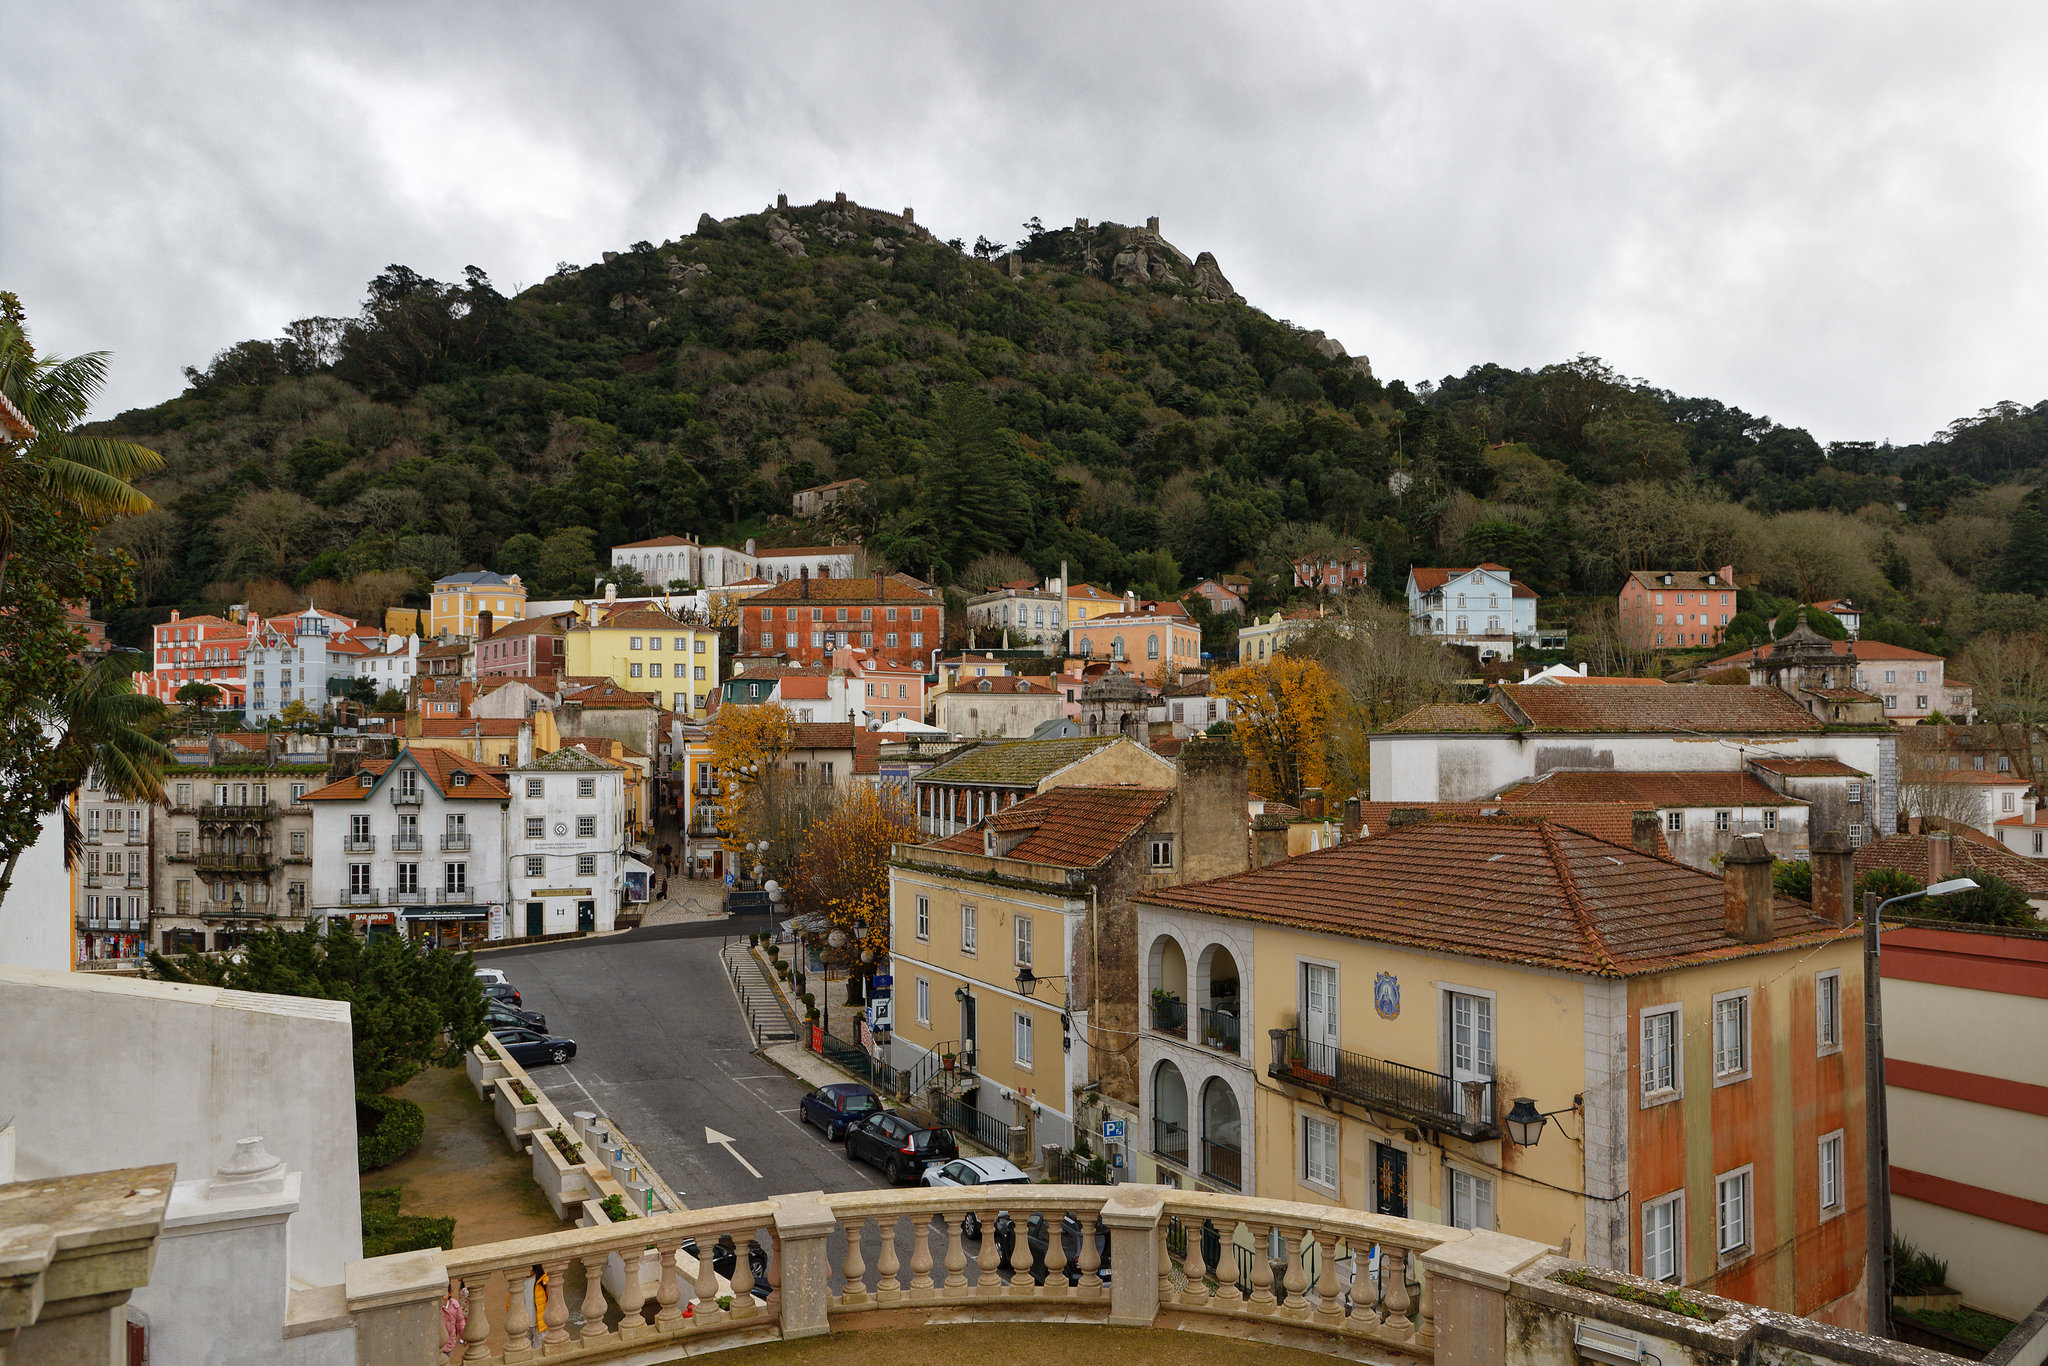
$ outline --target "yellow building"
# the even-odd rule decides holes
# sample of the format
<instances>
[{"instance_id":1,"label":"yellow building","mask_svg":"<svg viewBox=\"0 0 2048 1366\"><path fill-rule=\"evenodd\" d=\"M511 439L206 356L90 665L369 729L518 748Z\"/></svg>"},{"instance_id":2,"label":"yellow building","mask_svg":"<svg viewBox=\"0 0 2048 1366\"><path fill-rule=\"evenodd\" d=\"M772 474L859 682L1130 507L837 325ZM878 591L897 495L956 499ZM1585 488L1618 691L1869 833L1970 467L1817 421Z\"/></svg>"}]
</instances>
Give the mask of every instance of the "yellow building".
<instances>
[{"instance_id":1,"label":"yellow building","mask_svg":"<svg viewBox=\"0 0 2048 1366\"><path fill-rule=\"evenodd\" d=\"M1069 583L1064 590L1067 625L1123 611L1126 607L1126 599L1087 583Z\"/></svg>"},{"instance_id":2,"label":"yellow building","mask_svg":"<svg viewBox=\"0 0 2048 1366\"><path fill-rule=\"evenodd\" d=\"M1856 931L1772 892L1767 850L1731 849L1725 879L1547 822L1480 817L1423 821L1229 878L1137 895L1141 981L1150 1007L1139 1046L1142 1116L1129 1164L1135 1177L1491 1229L1568 1248L1572 1256L1800 1314L1841 1311L1858 1292L1862 1253L1862 1098L1860 945ZM1530 1145L1513 1142L1510 1115L1549 1116Z\"/></svg>"},{"instance_id":3,"label":"yellow building","mask_svg":"<svg viewBox=\"0 0 2048 1366\"><path fill-rule=\"evenodd\" d=\"M427 634L436 640L477 635L477 617L480 612L489 612L497 623L525 617L527 591L518 575L503 576L487 571L472 571L448 576L436 581L431 590Z\"/></svg>"},{"instance_id":4,"label":"yellow building","mask_svg":"<svg viewBox=\"0 0 2048 1366\"><path fill-rule=\"evenodd\" d=\"M1201 632L1176 605L1143 603L1130 610L1110 613L1075 622L1068 629L1068 653L1092 659L1124 662L1133 673L1148 677L1158 672L1201 666Z\"/></svg>"},{"instance_id":5,"label":"yellow building","mask_svg":"<svg viewBox=\"0 0 2048 1366\"><path fill-rule=\"evenodd\" d=\"M658 608L635 605L604 613L600 604L592 604L591 620L571 623L565 637L565 672L572 677L607 677L623 688L655 697L661 706L701 719L707 715L707 702L719 683L719 639L716 629L686 621Z\"/></svg>"}]
</instances>

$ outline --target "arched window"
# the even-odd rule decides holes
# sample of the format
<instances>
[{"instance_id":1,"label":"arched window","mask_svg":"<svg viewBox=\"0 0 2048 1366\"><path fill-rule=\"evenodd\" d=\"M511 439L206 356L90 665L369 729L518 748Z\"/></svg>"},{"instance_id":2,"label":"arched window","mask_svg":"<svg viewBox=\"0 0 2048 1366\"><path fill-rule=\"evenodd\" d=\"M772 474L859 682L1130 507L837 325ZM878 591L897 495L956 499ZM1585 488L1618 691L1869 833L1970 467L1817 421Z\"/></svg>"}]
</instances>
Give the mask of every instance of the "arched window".
<instances>
[{"instance_id":1,"label":"arched window","mask_svg":"<svg viewBox=\"0 0 2048 1366\"><path fill-rule=\"evenodd\" d=\"M1225 1080L1219 1077L1210 1079L1202 1089L1201 1169L1204 1176L1234 1188L1242 1187L1242 1147L1240 1113L1236 1097Z\"/></svg>"},{"instance_id":2,"label":"arched window","mask_svg":"<svg viewBox=\"0 0 2048 1366\"><path fill-rule=\"evenodd\" d=\"M1155 1154L1185 1166L1188 1161L1188 1096L1185 1082L1178 1068L1172 1062L1161 1062L1154 1073L1152 1102L1152 1149Z\"/></svg>"},{"instance_id":3,"label":"arched window","mask_svg":"<svg viewBox=\"0 0 2048 1366\"><path fill-rule=\"evenodd\" d=\"M1123 636L1117 635L1112 642L1112 659L1120 661L1125 658Z\"/></svg>"},{"instance_id":4,"label":"arched window","mask_svg":"<svg viewBox=\"0 0 2048 1366\"><path fill-rule=\"evenodd\" d=\"M1156 660L1160 657L1159 648L1159 636L1155 633L1148 636L1148 650L1147 659Z\"/></svg>"}]
</instances>

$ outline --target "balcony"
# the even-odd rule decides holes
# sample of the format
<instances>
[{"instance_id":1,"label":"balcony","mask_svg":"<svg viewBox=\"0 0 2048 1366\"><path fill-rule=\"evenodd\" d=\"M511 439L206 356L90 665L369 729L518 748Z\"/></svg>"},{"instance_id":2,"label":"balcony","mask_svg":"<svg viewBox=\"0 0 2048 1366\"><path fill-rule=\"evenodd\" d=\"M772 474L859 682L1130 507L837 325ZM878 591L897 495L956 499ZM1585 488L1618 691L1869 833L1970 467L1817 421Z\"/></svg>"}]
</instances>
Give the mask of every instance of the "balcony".
<instances>
[{"instance_id":1,"label":"balcony","mask_svg":"<svg viewBox=\"0 0 2048 1366\"><path fill-rule=\"evenodd\" d=\"M394 787L389 793L391 803L396 806L419 806L423 804L424 794L424 789L403 790Z\"/></svg>"},{"instance_id":2,"label":"balcony","mask_svg":"<svg viewBox=\"0 0 2048 1366\"><path fill-rule=\"evenodd\" d=\"M375 906L380 904L379 894L374 890L357 892L347 891L340 894L340 904L347 906Z\"/></svg>"},{"instance_id":3,"label":"balcony","mask_svg":"<svg viewBox=\"0 0 2048 1366\"><path fill-rule=\"evenodd\" d=\"M197 857L197 865L200 871L266 871L273 865L273 856L268 852L234 853L202 851Z\"/></svg>"},{"instance_id":4,"label":"balcony","mask_svg":"<svg viewBox=\"0 0 2048 1366\"><path fill-rule=\"evenodd\" d=\"M1425 1128L1475 1139L1500 1138L1494 1085L1484 1080L1462 1082L1431 1071L1358 1054L1323 1043L1303 1041L1298 1028L1271 1031L1272 1053L1267 1076L1286 1083L1354 1100L1372 1108L1406 1117Z\"/></svg>"},{"instance_id":5,"label":"balcony","mask_svg":"<svg viewBox=\"0 0 2048 1366\"><path fill-rule=\"evenodd\" d=\"M1155 1116L1152 1121L1153 1131L1153 1141L1152 1150L1155 1155L1166 1158L1184 1167L1188 1165L1189 1145L1187 1129L1183 1125Z\"/></svg>"},{"instance_id":6,"label":"balcony","mask_svg":"<svg viewBox=\"0 0 2048 1366\"><path fill-rule=\"evenodd\" d=\"M102 886L101 876L98 872L88 871L83 876L83 885L88 888L98 888Z\"/></svg>"},{"instance_id":7,"label":"balcony","mask_svg":"<svg viewBox=\"0 0 2048 1366\"><path fill-rule=\"evenodd\" d=\"M394 837L392 848L396 852L419 852L422 848L422 839L418 834L406 836L402 834Z\"/></svg>"},{"instance_id":8,"label":"balcony","mask_svg":"<svg viewBox=\"0 0 2048 1366\"><path fill-rule=\"evenodd\" d=\"M1204 1045L1227 1053L1236 1054L1240 1052L1240 1026L1238 1010L1234 1001L1217 1008L1201 1008L1198 1013L1199 1039Z\"/></svg>"},{"instance_id":9,"label":"balcony","mask_svg":"<svg viewBox=\"0 0 2048 1366\"><path fill-rule=\"evenodd\" d=\"M131 872L126 876L125 885L128 889L139 890L143 888L145 883L144 875L139 872Z\"/></svg>"},{"instance_id":10,"label":"balcony","mask_svg":"<svg viewBox=\"0 0 2048 1366\"><path fill-rule=\"evenodd\" d=\"M377 838L373 835L361 838L344 838L343 851L347 853L374 853L376 849Z\"/></svg>"},{"instance_id":11,"label":"balcony","mask_svg":"<svg viewBox=\"0 0 2048 1366\"><path fill-rule=\"evenodd\" d=\"M1155 995L1151 1002L1151 1027L1154 1031L1185 1039L1187 1035L1187 1007L1184 1001L1173 999L1165 999Z\"/></svg>"},{"instance_id":12,"label":"balcony","mask_svg":"<svg viewBox=\"0 0 2048 1366\"><path fill-rule=\"evenodd\" d=\"M470 836L466 834L445 834L440 837L440 849L444 852L466 852L470 850Z\"/></svg>"},{"instance_id":13,"label":"balcony","mask_svg":"<svg viewBox=\"0 0 2048 1366\"><path fill-rule=\"evenodd\" d=\"M474 893L466 887L453 888L443 887L435 890L434 899L437 904L471 904L474 900Z\"/></svg>"},{"instance_id":14,"label":"balcony","mask_svg":"<svg viewBox=\"0 0 2048 1366\"><path fill-rule=\"evenodd\" d=\"M266 821L274 818L276 813L274 804L266 800L253 803L230 803L200 802L199 815L202 820L229 821Z\"/></svg>"},{"instance_id":15,"label":"balcony","mask_svg":"<svg viewBox=\"0 0 2048 1366\"><path fill-rule=\"evenodd\" d=\"M1226 1185L1235 1190L1242 1188L1242 1153L1240 1148L1234 1145L1218 1143L1205 1138L1201 1141L1202 1159L1201 1174L1206 1178Z\"/></svg>"},{"instance_id":16,"label":"balcony","mask_svg":"<svg viewBox=\"0 0 2048 1366\"><path fill-rule=\"evenodd\" d=\"M425 899L424 893L416 887L411 889L394 888L389 891L389 899L392 904L399 905L422 904Z\"/></svg>"},{"instance_id":17,"label":"balcony","mask_svg":"<svg viewBox=\"0 0 2048 1366\"><path fill-rule=\"evenodd\" d=\"M148 845L148 838L146 832L132 829L127 832L125 843L130 846L139 847Z\"/></svg>"}]
</instances>

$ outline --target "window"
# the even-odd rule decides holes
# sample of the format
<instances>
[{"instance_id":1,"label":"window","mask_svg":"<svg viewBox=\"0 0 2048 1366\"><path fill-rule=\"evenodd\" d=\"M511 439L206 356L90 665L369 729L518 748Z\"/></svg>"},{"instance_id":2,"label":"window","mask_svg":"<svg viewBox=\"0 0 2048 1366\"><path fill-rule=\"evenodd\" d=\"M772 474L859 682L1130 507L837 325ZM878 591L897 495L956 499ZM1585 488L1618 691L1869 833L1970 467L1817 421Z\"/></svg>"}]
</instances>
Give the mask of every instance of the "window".
<instances>
[{"instance_id":1,"label":"window","mask_svg":"<svg viewBox=\"0 0 2048 1366\"><path fill-rule=\"evenodd\" d=\"M350 829L349 840L351 844L362 844L371 838L369 817L365 814L355 814L350 816Z\"/></svg>"},{"instance_id":2,"label":"window","mask_svg":"<svg viewBox=\"0 0 2048 1366\"><path fill-rule=\"evenodd\" d=\"M1727 811L1716 811L1715 816L1715 830L1723 832L1728 831L1731 826L1731 813Z\"/></svg>"},{"instance_id":3,"label":"window","mask_svg":"<svg viewBox=\"0 0 2048 1366\"><path fill-rule=\"evenodd\" d=\"M542 797L544 788L542 779L530 778L526 782L526 796L530 799L538 799Z\"/></svg>"},{"instance_id":4,"label":"window","mask_svg":"<svg viewBox=\"0 0 2048 1366\"><path fill-rule=\"evenodd\" d=\"M972 954L977 951L977 908L971 905L962 905L960 910L961 920L961 951Z\"/></svg>"},{"instance_id":5,"label":"window","mask_svg":"<svg viewBox=\"0 0 2048 1366\"><path fill-rule=\"evenodd\" d=\"M1852 780L1846 784L1848 803L1857 804L1862 801L1862 784L1860 780Z\"/></svg>"},{"instance_id":6,"label":"window","mask_svg":"<svg viewBox=\"0 0 2048 1366\"><path fill-rule=\"evenodd\" d=\"M1014 919L1015 961L1018 966L1030 966L1033 962L1033 921L1029 915L1020 914Z\"/></svg>"},{"instance_id":7,"label":"window","mask_svg":"<svg viewBox=\"0 0 2048 1366\"><path fill-rule=\"evenodd\" d=\"M1020 1066L1029 1067L1033 1065L1034 1046L1033 1022L1029 1016L1018 1011L1014 1016L1014 1050L1016 1063Z\"/></svg>"},{"instance_id":8,"label":"window","mask_svg":"<svg viewBox=\"0 0 2048 1366\"><path fill-rule=\"evenodd\" d=\"M1821 1219L1828 1219L1844 1210L1844 1134L1839 1130L1820 1138L1818 1150L1818 1182Z\"/></svg>"},{"instance_id":9,"label":"window","mask_svg":"<svg viewBox=\"0 0 2048 1366\"><path fill-rule=\"evenodd\" d=\"M636 678L641 677L643 672L643 666L640 662L636 661L629 664L629 676Z\"/></svg>"},{"instance_id":10,"label":"window","mask_svg":"<svg viewBox=\"0 0 2048 1366\"><path fill-rule=\"evenodd\" d=\"M349 893L355 896L367 895L371 889L371 865L367 863L354 863L349 865Z\"/></svg>"},{"instance_id":11,"label":"window","mask_svg":"<svg viewBox=\"0 0 2048 1366\"><path fill-rule=\"evenodd\" d=\"M649 665L649 676L655 678L662 677L662 664L659 662L651 662Z\"/></svg>"},{"instance_id":12,"label":"window","mask_svg":"<svg viewBox=\"0 0 2048 1366\"><path fill-rule=\"evenodd\" d=\"M449 862L444 865L444 888L451 893L463 893L467 891L467 862Z\"/></svg>"},{"instance_id":13,"label":"window","mask_svg":"<svg viewBox=\"0 0 2048 1366\"><path fill-rule=\"evenodd\" d=\"M1681 1006L1673 1005L1667 1008L1642 1011L1640 1019L1641 1050L1640 1061L1643 1103L1647 1105L1677 1098L1682 1092L1683 1075L1681 1058L1682 1016Z\"/></svg>"},{"instance_id":14,"label":"window","mask_svg":"<svg viewBox=\"0 0 2048 1366\"><path fill-rule=\"evenodd\" d=\"M1717 1232L1717 1250L1724 1259L1745 1255L1749 1252L1751 1239L1751 1192L1753 1168L1747 1166L1718 1177L1716 1182Z\"/></svg>"},{"instance_id":15,"label":"window","mask_svg":"<svg viewBox=\"0 0 2048 1366\"><path fill-rule=\"evenodd\" d=\"M1150 867L1155 870L1171 869L1174 865L1173 860L1173 843L1171 837L1163 837L1150 840Z\"/></svg>"},{"instance_id":16,"label":"window","mask_svg":"<svg viewBox=\"0 0 2048 1366\"><path fill-rule=\"evenodd\" d=\"M930 1012L930 984L928 979L920 977L915 979L915 1018L920 1025L929 1026L931 1021Z\"/></svg>"},{"instance_id":17,"label":"window","mask_svg":"<svg viewBox=\"0 0 2048 1366\"><path fill-rule=\"evenodd\" d=\"M1447 1169L1449 1221L1452 1226L1464 1229L1491 1230L1494 1224L1493 1181L1452 1166Z\"/></svg>"},{"instance_id":18,"label":"window","mask_svg":"<svg viewBox=\"0 0 2048 1366\"><path fill-rule=\"evenodd\" d=\"M597 833L596 816L578 816L576 830L578 838L586 839L595 837Z\"/></svg>"},{"instance_id":19,"label":"window","mask_svg":"<svg viewBox=\"0 0 2048 1366\"><path fill-rule=\"evenodd\" d=\"M1915 683L1923 683L1927 682L1927 670L1916 670Z\"/></svg>"},{"instance_id":20,"label":"window","mask_svg":"<svg viewBox=\"0 0 2048 1366\"><path fill-rule=\"evenodd\" d=\"M1309 1115L1303 1115L1302 1137L1303 1149L1302 1174L1304 1182L1335 1192L1337 1185L1337 1129L1335 1125Z\"/></svg>"},{"instance_id":21,"label":"window","mask_svg":"<svg viewBox=\"0 0 2048 1366\"><path fill-rule=\"evenodd\" d=\"M1851 824L1847 827L1849 842L1852 848L1860 847L1863 839L1863 826L1859 824Z\"/></svg>"},{"instance_id":22,"label":"window","mask_svg":"<svg viewBox=\"0 0 2048 1366\"><path fill-rule=\"evenodd\" d=\"M930 937L930 902L928 897L918 896L916 902L915 938L928 941Z\"/></svg>"},{"instance_id":23,"label":"window","mask_svg":"<svg viewBox=\"0 0 2048 1366\"><path fill-rule=\"evenodd\" d=\"M1917 710L1925 711L1928 707L1928 699L1927 695L1917 695L1915 703Z\"/></svg>"},{"instance_id":24,"label":"window","mask_svg":"<svg viewBox=\"0 0 2048 1366\"><path fill-rule=\"evenodd\" d=\"M579 799L590 799L595 797L595 778L578 778L577 795Z\"/></svg>"},{"instance_id":25,"label":"window","mask_svg":"<svg viewBox=\"0 0 2048 1366\"><path fill-rule=\"evenodd\" d=\"M1886 710L1896 710L1898 706L1896 695L1888 694L1884 696L1883 705Z\"/></svg>"},{"instance_id":26,"label":"window","mask_svg":"<svg viewBox=\"0 0 2048 1366\"><path fill-rule=\"evenodd\" d=\"M1745 1079L1749 1071L1749 1000L1747 990L1714 997L1713 1003L1713 1067L1716 1083Z\"/></svg>"},{"instance_id":27,"label":"window","mask_svg":"<svg viewBox=\"0 0 2048 1366\"><path fill-rule=\"evenodd\" d=\"M307 836L305 831L292 831L290 835L290 851L293 856L304 856L307 848ZM183 843L187 837L182 831L180 835L181 847L183 853Z\"/></svg>"},{"instance_id":28,"label":"window","mask_svg":"<svg viewBox=\"0 0 2048 1366\"><path fill-rule=\"evenodd\" d=\"M1816 1041L1817 1053L1822 1055L1840 1051L1842 1044L1842 1024L1841 975L1840 970L1829 970L1816 975Z\"/></svg>"},{"instance_id":29,"label":"window","mask_svg":"<svg viewBox=\"0 0 2048 1366\"><path fill-rule=\"evenodd\" d=\"M1672 833L1682 832L1684 828L1684 812L1674 809L1667 814L1667 830Z\"/></svg>"},{"instance_id":30,"label":"window","mask_svg":"<svg viewBox=\"0 0 2048 1366\"><path fill-rule=\"evenodd\" d=\"M532 879L544 878L546 874L545 856L526 856L524 859L525 877Z\"/></svg>"},{"instance_id":31,"label":"window","mask_svg":"<svg viewBox=\"0 0 2048 1366\"><path fill-rule=\"evenodd\" d=\"M1644 1203L1642 1218L1643 1229L1642 1274L1647 1279L1676 1283L1682 1281L1683 1225L1683 1191Z\"/></svg>"},{"instance_id":32,"label":"window","mask_svg":"<svg viewBox=\"0 0 2048 1366\"><path fill-rule=\"evenodd\" d=\"M596 873L596 854L583 854L578 856L577 863L577 876L582 877L594 877Z\"/></svg>"},{"instance_id":33,"label":"window","mask_svg":"<svg viewBox=\"0 0 2048 1366\"><path fill-rule=\"evenodd\" d=\"M661 650L661 638L657 636L649 638L648 647L650 651L657 651Z\"/></svg>"},{"instance_id":34,"label":"window","mask_svg":"<svg viewBox=\"0 0 2048 1366\"><path fill-rule=\"evenodd\" d=\"M637 636L630 637L629 648L633 650L642 650L642 638Z\"/></svg>"},{"instance_id":35,"label":"window","mask_svg":"<svg viewBox=\"0 0 2048 1366\"><path fill-rule=\"evenodd\" d=\"M1774 809L1767 809L1762 812L1762 828L1766 831L1775 831L1778 827L1778 812Z\"/></svg>"},{"instance_id":36,"label":"window","mask_svg":"<svg viewBox=\"0 0 2048 1366\"><path fill-rule=\"evenodd\" d=\"M534 840L544 838L545 824L544 818L537 816L530 816L525 819L525 839Z\"/></svg>"},{"instance_id":37,"label":"window","mask_svg":"<svg viewBox=\"0 0 2048 1366\"><path fill-rule=\"evenodd\" d=\"M2015 796L2013 792L2008 791L2001 794L2001 809L2005 812L2010 813L2016 811Z\"/></svg>"},{"instance_id":38,"label":"window","mask_svg":"<svg viewBox=\"0 0 2048 1366\"><path fill-rule=\"evenodd\" d=\"M396 865L397 875L397 891L402 894L417 894L419 890L418 870L419 866L416 862L403 862Z\"/></svg>"},{"instance_id":39,"label":"window","mask_svg":"<svg viewBox=\"0 0 2048 1366\"><path fill-rule=\"evenodd\" d=\"M187 855L191 853L191 831L178 831L176 837L176 852L180 855ZM302 853L303 832L294 832L293 836L294 844L294 853Z\"/></svg>"}]
</instances>

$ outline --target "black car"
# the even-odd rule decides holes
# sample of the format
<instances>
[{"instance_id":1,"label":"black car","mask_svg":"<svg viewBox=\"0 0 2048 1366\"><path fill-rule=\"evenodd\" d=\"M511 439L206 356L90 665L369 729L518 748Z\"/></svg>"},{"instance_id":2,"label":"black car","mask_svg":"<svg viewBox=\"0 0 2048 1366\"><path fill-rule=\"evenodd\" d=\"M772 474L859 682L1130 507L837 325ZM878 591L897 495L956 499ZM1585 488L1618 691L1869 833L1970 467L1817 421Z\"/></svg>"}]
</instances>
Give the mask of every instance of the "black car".
<instances>
[{"instance_id":1,"label":"black car","mask_svg":"<svg viewBox=\"0 0 2048 1366\"><path fill-rule=\"evenodd\" d=\"M833 1142L845 1138L849 1129L866 1117L883 1109L880 1099L868 1086L856 1083L836 1083L820 1087L803 1097L799 1108L802 1122L819 1127Z\"/></svg>"},{"instance_id":2,"label":"black car","mask_svg":"<svg viewBox=\"0 0 2048 1366\"><path fill-rule=\"evenodd\" d=\"M1025 1271L1036 1285L1043 1285L1048 1275L1049 1232L1046 1218L1034 1212L1027 1221L1027 1245L1031 1258ZM1062 1217L1063 1276L1070 1286L1078 1285L1080 1280L1081 1223L1073 1213ZM994 1223L995 1239L999 1254L999 1269L1015 1273L1021 1269L1014 1267L1015 1233L1014 1220L1008 1210L999 1210ZM1109 1230L1097 1219L1094 1224L1099 1280L1106 1285L1112 1280ZM970 1213L963 1219L962 1236L970 1257L978 1257L982 1226L977 1215Z\"/></svg>"},{"instance_id":3,"label":"black car","mask_svg":"<svg viewBox=\"0 0 2048 1366\"><path fill-rule=\"evenodd\" d=\"M494 1001L513 1007L522 1006L522 999L517 989L508 982L485 983L481 989L486 1001Z\"/></svg>"},{"instance_id":4,"label":"black car","mask_svg":"<svg viewBox=\"0 0 2048 1366\"><path fill-rule=\"evenodd\" d=\"M953 1135L946 1128L926 1129L900 1114L882 1110L847 1129L846 1148L848 1159L866 1162L884 1171L893 1185L920 1178L931 1161L951 1161L959 1155Z\"/></svg>"},{"instance_id":5,"label":"black car","mask_svg":"<svg viewBox=\"0 0 2048 1366\"><path fill-rule=\"evenodd\" d=\"M529 1011L487 998L484 1013L484 1021L487 1031L503 1028L524 1028L542 1032L546 1030L545 1016L539 1011Z\"/></svg>"},{"instance_id":6,"label":"black car","mask_svg":"<svg viewBox=\"0 0 2048 1366\"><path fill-rule=\"evenodd\" d=\"M513 1060L523 1065L542 1063L565 1063L576 1055L577 1045L573 1040L548 1035L536 1030L521 1027L493 1030L492 1034Z\"/></svg>"},{"instance_id":7,"label":"black car","mask_svg":"<svg viewBox=\"0 0 2048 1366\"><path fill-rule=\"evenodd\" d=\"M768 1278L768 1257L761 1244L749 1240L749 1261L754 1280L752 1295L758 1301L765 1302L771 1290ZM729 1281L737 1268L733 1234L721 1234L712 1251L713 1272ZM697 1239L690 1237L683 1240L682 1247L693 1257L701 1256Z\"/></svg>"}]
</instances>

